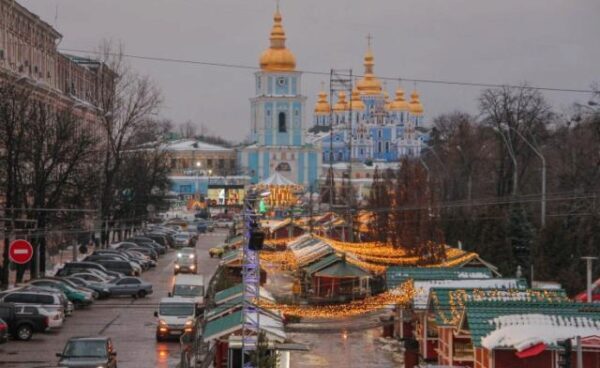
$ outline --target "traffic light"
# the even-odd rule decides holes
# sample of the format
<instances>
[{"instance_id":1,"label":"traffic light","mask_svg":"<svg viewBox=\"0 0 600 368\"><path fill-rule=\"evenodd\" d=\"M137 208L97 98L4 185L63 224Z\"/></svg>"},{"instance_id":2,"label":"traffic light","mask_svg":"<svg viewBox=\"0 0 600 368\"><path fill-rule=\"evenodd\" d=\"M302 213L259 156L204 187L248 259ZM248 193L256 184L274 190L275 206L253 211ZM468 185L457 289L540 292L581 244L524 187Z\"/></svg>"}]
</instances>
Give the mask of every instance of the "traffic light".
<instances>
[{"instance_id":1,"label":"traffic light","mask_svg":"<svg viewBox=\"0 0 600 368\"><path fill-rule=\"evenodd\" d=\"M562 349L558 353L558 368L571 368L571 364L572 346L571 339L566 339L564 340L557 341L557 345Z\"/></svg>"}]
</instances>

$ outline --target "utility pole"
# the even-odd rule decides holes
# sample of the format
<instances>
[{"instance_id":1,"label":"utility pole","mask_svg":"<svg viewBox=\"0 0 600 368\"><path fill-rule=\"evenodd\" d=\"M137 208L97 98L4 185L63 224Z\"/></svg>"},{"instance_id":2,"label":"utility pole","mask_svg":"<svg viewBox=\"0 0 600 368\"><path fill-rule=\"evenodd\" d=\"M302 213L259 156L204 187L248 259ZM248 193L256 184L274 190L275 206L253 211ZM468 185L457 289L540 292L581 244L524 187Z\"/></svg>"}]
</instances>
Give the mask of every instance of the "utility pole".
<instances>
[{"instance_id":1,"label":"utility pole","mask_svg":"<svg viewBox=\"0 0 600 368\"><path fill-rule=\"evenodd\" d=\"M586 261L587 275L587 283L586 281L587 289L587 303L591 303L592 301L592 263L593 261L598 259L598 257L589 256L585 256L580 258Z\"/></svg>"}]
</instances>

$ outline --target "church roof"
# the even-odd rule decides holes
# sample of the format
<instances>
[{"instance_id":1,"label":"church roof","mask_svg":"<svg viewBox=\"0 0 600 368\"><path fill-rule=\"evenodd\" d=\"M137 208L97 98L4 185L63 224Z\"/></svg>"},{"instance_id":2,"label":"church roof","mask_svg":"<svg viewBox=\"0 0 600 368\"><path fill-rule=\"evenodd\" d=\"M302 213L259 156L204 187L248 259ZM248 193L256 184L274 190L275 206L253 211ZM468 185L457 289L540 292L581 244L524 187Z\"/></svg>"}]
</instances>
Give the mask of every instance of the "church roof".
<instances>
[{"instance_id":1,"label":"church roof","mask_svg":"<svg viewBox=\"0 0 600 368\"><path fill-rule=\"evenodd\" d=\"M291 185L298 185L285 177L278 172L275 172L275 173L260 183L258 184L267 185L274 185L278 186Z\"/></svg>"},{"instance_id":2,"label":"church roof","mask_svg":"<svg viewBox=\"0 0 600 368\"><path fill-rule=\"evenodd\" d=\"M183 139L169 142L163 146L163 149L167 151L224 151L229 152L233 151L233 149L225 147L207 143L194 139Z\"/></svg>"},{"instance_id":3,"label":"church roof","mask_svg":"<svg viewBox=\"0 0 600 368\"><path fill-rule=\"evenodd\" d=\"M295 56L293 54L285 45L286 37L282 22L282 18L278 8L274 15L274 22L270 36L270 47L261 54L260 61L260 68L264 71L294 71L296 66Z\"/></svg>"}]
</instances>

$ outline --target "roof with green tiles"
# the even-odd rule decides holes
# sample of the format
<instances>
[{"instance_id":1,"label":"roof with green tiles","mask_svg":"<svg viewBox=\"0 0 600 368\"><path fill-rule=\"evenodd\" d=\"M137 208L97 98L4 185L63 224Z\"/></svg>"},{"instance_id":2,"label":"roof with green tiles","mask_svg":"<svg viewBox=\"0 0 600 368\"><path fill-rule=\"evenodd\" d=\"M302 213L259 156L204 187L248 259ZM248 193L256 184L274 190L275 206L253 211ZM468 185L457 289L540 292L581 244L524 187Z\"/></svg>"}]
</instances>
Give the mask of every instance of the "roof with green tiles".
<instances>
[{"instance_id":1,"label":"roof with green tiles","mask_svg":"<svg viewBox=\"0 0 600 368\"><path fill-rule=\"evenodd\" d=\"M344 259L343 261L335 263L315 273L314 276L320 277L339 278L350 278L371 277L370 273L360 267L353 264L347 263Z\"/></svg>"},{"instance_id":2,"label":"roof with green tiles","mask_svg":"<svg viewBox=\"0 0 600 368\"><path fill-rule=\"evenodd\" d=\"M470 331L472 341L474 346L480 347L482 338L486 336L496 329L493 320L498 317L509 315L525 315L529 314L555 316L558 318L563 317L586 317L593 320L600 320L600 305L578 303L574 302L549 302L505 301L500 302L496 301L466 301L465 307L461 321L462 328Z\"/></svg>"},{"instance_id":3,"label":"roof with green tiles","mask_svg":"<svg viewBox=\"0 0 600 368\"><path fill-rule=\"evenodd\" d=\"M221 259L221 262L226 263L237 259L241 259L242 255L242 251L239 249L235 249L237 250L232 250L224 254Z\"/></svg>"},{"instance_id":4,"label":"roof with green tiles","mask_svg":"<svg viewBox=\"0 0 600 368\"><path fill-rule=\"evenodd\" d=\"M390 289L395 287L409 279L418 280L444 280L467 279L475 279L492 278L493 275L490 269L482 267L410 267L403 267L396 266L387 268L386 276L387 287Z\"/></svg>"},{"instance_id":5,"label":"roof with green tiles","mask_svg":"<svg viewBox=\"0 0 600 368\"><path fill-rule=\"evenodd\" d=\"M437 325L457 325L464 310L465 301L483 301L500 303L517 301L532 302L570 302L564 290L560 289L556 290L526 289L527 285L525 280L519 279L517 285L517 289L479 288L450 288L436 287L431 289L428 302L430 311L434 313Z\"/></svg>"},{"instance_id":6,"label":"roof with green tiles","mask_svg":"<svg viewBox=\"0 0 600 368\"><path fill-rule=\"evenodd\" d=\"M306 267L304 267L304 271L309 275L311 275L316 272L317 272L330 265L339 261L342 259L339 255L335 254L331 254L310 265Z\"/></svg>"},{"instance_id":7,"label":"roof with green tiles","mask_svg":"<svg viewBox=\"0 0 600 368\"><path fill-rule=\"evenodd\" d=\"M230 288L217 292L214 299L216 304L221 304L228 300L233 299L237 294L241 295L243 291L243 284L240 283Z\"/></svg>"},{"instance_id":8,"label":"roof with green tiles","mask_svg":"<svg viewBox=\"0 0 600 368\"><path fill-rule=\"evenodd\" d=\"M215 319L206 323L203 332L203 337L204 341L209 341L221 338L233 333L241 329L243 322L243 315L241 310ZM260 329L268 334L269 338L279 342L285 341L286 335L283 328L283 324L280 317L274 315L261 310L259 315L260 321ZM252 315L248 315L247 322L253 322L259 314L257 314L253 317Z\"/></svg>"},{"instance_id":9,"label":"roof with green tiles","mask_svg":"<svg viewBox=\"0 0 600 368\"><path fill-rule=\"evenodd\" d=\"M211 320L217 317L231 309L238 307L241 307L243 300L243 295L239 294L232 299L217 305L216 307L206 311L205 317L207 320Z\"/></svg>"}]
</instances>

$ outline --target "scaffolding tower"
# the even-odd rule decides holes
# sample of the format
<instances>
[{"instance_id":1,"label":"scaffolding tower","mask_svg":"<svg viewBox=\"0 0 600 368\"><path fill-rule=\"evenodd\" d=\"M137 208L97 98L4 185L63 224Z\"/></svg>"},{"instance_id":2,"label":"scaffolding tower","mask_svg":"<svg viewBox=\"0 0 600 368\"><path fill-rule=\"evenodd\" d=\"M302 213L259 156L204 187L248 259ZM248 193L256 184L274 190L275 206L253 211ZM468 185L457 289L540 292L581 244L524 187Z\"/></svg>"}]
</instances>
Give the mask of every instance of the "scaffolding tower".
<instances>
[{"instance_id":1,"label":"scaffolding tower","mask_svg":"<svg viewBox=\"0 0 600 368\"><path fill-rule=\"evenodd\" d=\"M333 168L334 158L333 148L334 132L334 124L343 124L347 130L348 144L348 154L347 177L351 186L352 170L352 155L353 123L352 93L353 89L353 73L352 69L330 69L330 100L332 108L330 110L330 120L329 118L330 128L329 157L329 171L327 176L330 180L325 186L325 193L328 193L329 205L329 212L334 213L336 209L341 209L334 203L335 181ZM335 98L339 92L345 92L348 99L348 107L344 119L340 122L334 122L333 107ZM332 236L332 221L330 221L328 235ZM346 208L351 212L350 203L340 206Z\"/></svg>"}]
</instances>

